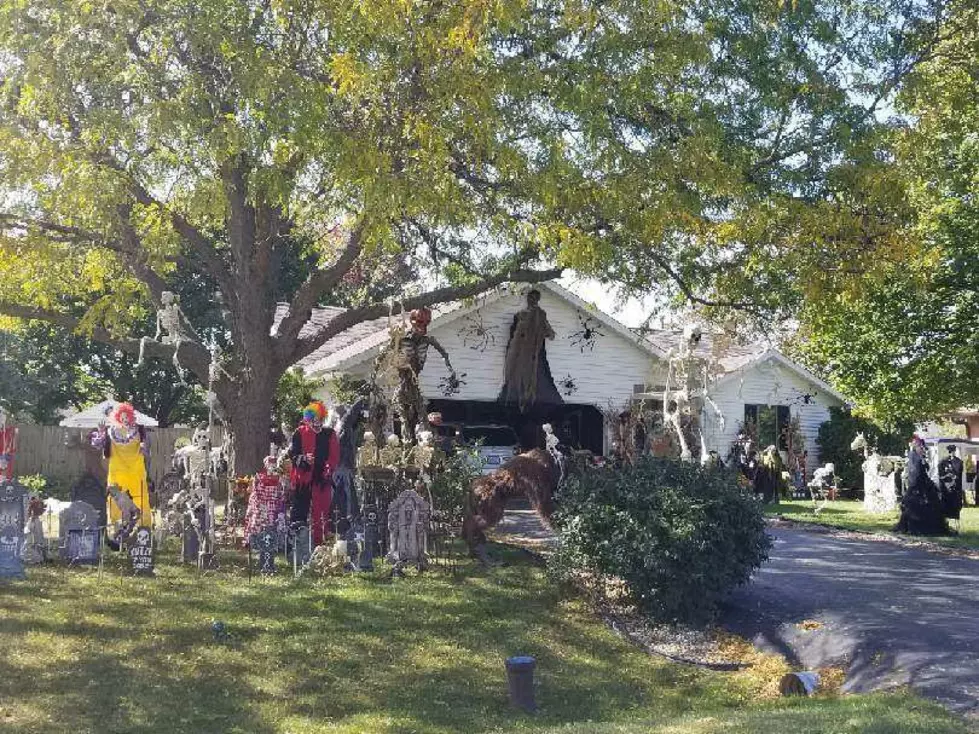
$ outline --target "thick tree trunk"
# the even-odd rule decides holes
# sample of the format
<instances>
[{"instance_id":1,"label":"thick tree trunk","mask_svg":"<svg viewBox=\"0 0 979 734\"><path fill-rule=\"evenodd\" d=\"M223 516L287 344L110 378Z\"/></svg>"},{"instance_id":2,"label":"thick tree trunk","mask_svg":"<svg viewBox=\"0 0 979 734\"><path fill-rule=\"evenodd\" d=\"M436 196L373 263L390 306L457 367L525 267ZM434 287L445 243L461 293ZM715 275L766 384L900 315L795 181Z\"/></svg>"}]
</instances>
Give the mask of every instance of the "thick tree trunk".
<instances>
[{"instance_id":1,"label":"thick tree trunk","mask_svg":"<svg viewBox=\"0 0 979 734\"><path fill-rule=\"evenodd\" d=\"M260 380L252 379L238 387L232 400L222 401L225 407L233 436L232 441L234 464L232 470L236 476L252 475L260 469L269 451L269 431L274 395L277 379L268 374Z\"/></svg>"}]
</instances>

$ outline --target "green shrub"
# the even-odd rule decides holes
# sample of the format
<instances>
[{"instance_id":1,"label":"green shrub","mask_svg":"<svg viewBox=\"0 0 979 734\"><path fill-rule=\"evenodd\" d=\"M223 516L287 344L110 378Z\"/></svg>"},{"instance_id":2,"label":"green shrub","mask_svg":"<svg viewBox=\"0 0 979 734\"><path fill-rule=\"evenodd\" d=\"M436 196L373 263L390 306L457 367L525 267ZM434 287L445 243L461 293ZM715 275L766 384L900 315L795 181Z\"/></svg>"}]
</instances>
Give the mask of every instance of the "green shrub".
<instances>
[{"instance_id":1,"label":"green shrub","mask_svg":"<svg viewBox=\"0 0 979 734\"><path fill-rule=\"evenodd\" d=\"M908 442L914 431L914 425L909 422L898 423L892 430L886 430L866 419L855 416L846 408L835 406L830 408L830 420L825 422L820 426L816 442L819 449L819 461L824 464L830 462L834 463L835 471L842 487L859 490L863 488L862 464L864 460L863 451L855 451L850 448L852 442L858 433L864 433L870 446L875 447L883 455L895 455L902 456L906 454Z\"/></svg>"},{"instance_id":2,"label":"green shrub","mask_svg":"<svg viewBox=\"0 0 979 734\"><path fill-rule=\"evenodd\" d=\"M571 479L559 494L555 525L561 536L560 550L552 556L551 567L558 577L566 577L583 570L623 580L633 599L643 610L659 620L699 622L709 618L726 592L749 579L751 572L765 560L772 541L767 537L761 504L739 484L734 471L709 469L668 459L645 457L633 467L593 470Z\"/></svg>"},{"instance_id":3,"label":"green shrub","mask_svg":"<svg viewBox=\"0 0 979 734\"><path fill-rule=\"evenodd\" d=\"M41 474L17 476L17 480L34 494L44 499L51 498L67 500L70 494L70 484L65 480L58 478L50 478Z\"/></svg>"}]
</instances>

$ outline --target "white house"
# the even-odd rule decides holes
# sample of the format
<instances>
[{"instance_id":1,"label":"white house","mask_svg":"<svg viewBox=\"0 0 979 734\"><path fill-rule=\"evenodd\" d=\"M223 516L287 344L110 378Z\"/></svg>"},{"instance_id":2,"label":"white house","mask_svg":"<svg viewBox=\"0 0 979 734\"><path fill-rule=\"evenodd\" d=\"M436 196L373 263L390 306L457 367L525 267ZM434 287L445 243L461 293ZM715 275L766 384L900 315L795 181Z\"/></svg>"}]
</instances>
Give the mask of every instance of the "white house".
<instances>
[{"instance_id":1,"label":"white house","mask_svg":"<svg viewBox=\"0 0 979 734\"><path fill-rule=\"evenodd\" d=\"M445 395L442 390L448 372L439 355L431 349L420 381L431 410L439 410L446 421L470 423L507 423L531 443L542 422L551 422L571 444L603 454L610 446L612 432L605 418L643 401L647 407L660 408L670 350L678 345L680 333L659 330L640 336L553 282L536 286L541 293L541 305L557 337L546 342L546 358L555 383L566 404L525 414L497 402L504 380L504 362L513 316L526 306L527 286L500 288L468 303L455 303L437 310L428 332L448 351L453 367L464 382L457 394ZM708 447L725 456L747 416L773 435L793 416L798 415L809 452L810 469L818 462L815 440L820 424L829 418L828 407L845 402L841 395L777 351L759 346L721 347L706 337L696 351L715 367L710 394L720 413L706 408L701 418ZM328 379L341 375L367 379L380 349L387 343L391 319L385 318L362 324L334 338L300 364L308 374ZM314 313L316 322L327 321L335 315L333 308ZM321 397L332 403L327 387Z\"/></svg>"}]
</instances>

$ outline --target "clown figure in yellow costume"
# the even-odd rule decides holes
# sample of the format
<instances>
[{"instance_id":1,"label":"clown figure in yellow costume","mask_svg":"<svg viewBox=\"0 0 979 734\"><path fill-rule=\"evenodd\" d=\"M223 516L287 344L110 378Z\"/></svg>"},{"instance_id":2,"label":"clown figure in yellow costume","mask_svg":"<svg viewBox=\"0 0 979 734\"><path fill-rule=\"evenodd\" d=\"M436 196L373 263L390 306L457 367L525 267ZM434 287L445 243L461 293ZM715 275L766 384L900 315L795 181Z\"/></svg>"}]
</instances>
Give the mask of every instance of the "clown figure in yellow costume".
<instances>
[{"instance_id":1,"label":"clown figure in yellow costume","mask_svg":"<svg viewBox=\"0 0 979 734\"><path fill-rule=\"evenodd\" d=\"M124 494L128 493L133 502L140 511L139 526L150 527L152 522L145 457L145 429L137 424L135 410L130 403L122 403L117 406L111 415L109 425L103 429L102 446L108 465L107 486L116 487ZM122 513L110 490L110 495L108 499L108 512L109 522L113 524L118 523L122 518Z\"/></svg>"}]
</instances>

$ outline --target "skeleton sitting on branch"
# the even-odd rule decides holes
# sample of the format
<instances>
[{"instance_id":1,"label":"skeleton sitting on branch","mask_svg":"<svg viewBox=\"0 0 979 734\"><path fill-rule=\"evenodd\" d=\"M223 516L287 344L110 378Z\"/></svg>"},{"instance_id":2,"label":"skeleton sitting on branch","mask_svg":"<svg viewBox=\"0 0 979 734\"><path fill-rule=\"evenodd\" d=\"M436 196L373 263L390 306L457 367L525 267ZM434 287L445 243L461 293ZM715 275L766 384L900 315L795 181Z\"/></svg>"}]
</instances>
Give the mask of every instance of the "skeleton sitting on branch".
<instances>
[{"instance_id":1,"label":"skeleton sitting on branch","mask_svg":"<svg viewBox=\"0 0 979 734\"><path fill-rule=\"evenodd\" d=\"M140 342L140 348L137 366L141 366L144 362L145 356L145 349L147 342L158 342L165 345L173 346L174 350L172 361L182 385L186 385L184 371L179 362L179 352L182 342L201 343L189 320L180 308L179 296L170 291L163 291L161 295L161 308L157 311L156 330L154 337L141 337Z\"/></svg>"}]
</instances>

